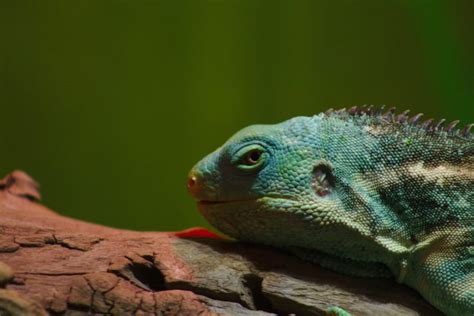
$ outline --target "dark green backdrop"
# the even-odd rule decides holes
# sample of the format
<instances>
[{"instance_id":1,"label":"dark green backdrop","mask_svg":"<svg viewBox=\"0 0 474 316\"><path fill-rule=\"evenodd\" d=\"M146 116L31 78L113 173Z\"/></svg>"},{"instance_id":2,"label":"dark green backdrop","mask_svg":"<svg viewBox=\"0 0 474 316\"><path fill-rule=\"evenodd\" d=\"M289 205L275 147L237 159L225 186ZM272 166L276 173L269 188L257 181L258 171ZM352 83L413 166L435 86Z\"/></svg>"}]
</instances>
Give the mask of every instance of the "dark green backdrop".
<instances>
[{"instance_id":1,"label":"dark green backdrop","mask_svg":"<svg viewBox=\"0 0 474 316\"><path fill-rule=\"evenodd\" d=\"M44 203L63 214L117 227L145 230L174 230L205 224L185 190L185 181L188 170L196 161L219 145L240 128L253 123L273 123L298 115L311 115L327 108L368 103L394 105L439 118L460 119L466 124L474 119L474 1L383 0L365 1L321 1L193 0L51 1L0 0L0 61L1 149L0 170L2 175L13 169L24 169L41 183Z\"/></svg>"}]
</instances>

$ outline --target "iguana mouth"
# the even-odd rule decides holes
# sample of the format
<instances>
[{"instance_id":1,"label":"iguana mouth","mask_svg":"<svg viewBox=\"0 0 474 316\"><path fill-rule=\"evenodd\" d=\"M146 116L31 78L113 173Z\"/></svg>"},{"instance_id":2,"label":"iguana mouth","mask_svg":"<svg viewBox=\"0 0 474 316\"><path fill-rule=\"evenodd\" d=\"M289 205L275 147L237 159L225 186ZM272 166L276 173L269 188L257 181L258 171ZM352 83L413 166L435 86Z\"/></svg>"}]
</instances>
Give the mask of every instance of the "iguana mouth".
<instances>
[{"instance_id":1,"label":"iguana mouth","mask_svg":"<svg viewBox=\"0 0 474 316\"><path fill-rule=\"evenodd\" d=\"M232 200L201 200L197 201L198 205L208 206L224 204L239 203L249 203L264 202L270 200L279 200L292 201L294 202L295 200L289 197L283 196L276 197L272 196L266 196L264 197L252 198L248 199Z\"/></svg>"}]
</instances>

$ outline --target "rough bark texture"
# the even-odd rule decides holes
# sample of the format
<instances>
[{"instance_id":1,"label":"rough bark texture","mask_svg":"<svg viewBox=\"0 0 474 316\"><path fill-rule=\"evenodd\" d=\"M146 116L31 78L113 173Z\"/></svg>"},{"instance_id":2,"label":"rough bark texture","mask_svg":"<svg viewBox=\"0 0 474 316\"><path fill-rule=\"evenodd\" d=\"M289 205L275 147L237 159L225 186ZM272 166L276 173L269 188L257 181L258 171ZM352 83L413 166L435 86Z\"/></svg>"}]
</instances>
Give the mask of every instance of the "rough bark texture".
<instances>
[{"instance_id":1,"label":"rough bark texture","mask_svg":"<svg viewBox=\"0 0 474 316\"><path fill-rule=\"evenodd\" d=\"M105 227L60 216L38 203L40 197L35 182L26 174L16 171L0 182L0 315L71 315L94 314L134 315L268 315L273 314L322 315L329 306L340 306L356 315L437 315L438 313L415 292L390 280L371 280L346 277L307 263L273 249L213 238L211 233L197 229L176 233L126 231Z\"/></svg>"}]
</instances>

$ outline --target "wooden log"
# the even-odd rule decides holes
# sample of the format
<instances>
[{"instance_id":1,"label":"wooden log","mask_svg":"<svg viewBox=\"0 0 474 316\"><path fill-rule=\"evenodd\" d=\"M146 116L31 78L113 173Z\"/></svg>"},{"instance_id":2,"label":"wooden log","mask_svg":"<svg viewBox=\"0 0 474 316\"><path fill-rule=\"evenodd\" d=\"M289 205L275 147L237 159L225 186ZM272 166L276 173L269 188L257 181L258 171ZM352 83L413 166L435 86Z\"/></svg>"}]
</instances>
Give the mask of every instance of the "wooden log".
<instances>
[{"instance_id":1,"label":"wooden log","mask_svg":"<svg viewBox=\"0 0 474 316\"><path fill-rule=\"evenodd\" d=\"M40 197L37 183L23 172L15 171L0 182L0 315L80 315L84 314L129 315L283 315L287 314L306 315L323 315L329 306L339 306L356 315L440 315L414 291L391 280L360 279L343 276L305 262L272 248L241 243L220 238L202 229L193 229L178 233L156 232L139 232L110 228L61 216L38 203Z\"/></svg>"}]
</instances>

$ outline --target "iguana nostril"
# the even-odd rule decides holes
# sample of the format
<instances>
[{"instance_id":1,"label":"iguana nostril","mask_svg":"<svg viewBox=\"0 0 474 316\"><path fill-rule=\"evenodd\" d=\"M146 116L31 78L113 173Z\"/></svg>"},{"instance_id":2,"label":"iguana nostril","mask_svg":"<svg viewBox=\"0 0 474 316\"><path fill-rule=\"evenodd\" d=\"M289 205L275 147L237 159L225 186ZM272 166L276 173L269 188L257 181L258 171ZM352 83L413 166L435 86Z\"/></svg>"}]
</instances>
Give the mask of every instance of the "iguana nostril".
<instances>
[{"instance_id":1,"label":"iguana nostril","mask_svg":"<svg viewBox=\"0 0 474 316\"><path fill-rule=\"evenodd\" d=\"M208 190L207 186L205 182L202 178L200 174L195 172L196 171L191 171L188 177L187 184L188 193L196 199L199 200L207 199L206 197Z\"/></svg>"},{"instance_id":2,"label":"iguana nostril","mask_svg":"<svg viewBox=\"0 0 474 316\"><path fill-rule=\"evenodd\" d=\"M187 184L188 190L190 190L196 185L197 179L195 176L189 176Z\"/></svg>"}]
</instances>

